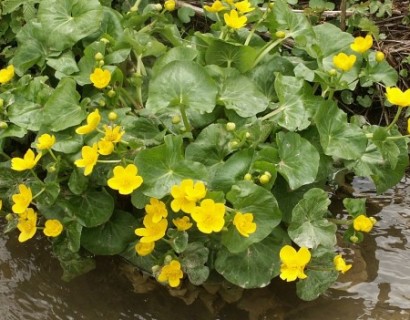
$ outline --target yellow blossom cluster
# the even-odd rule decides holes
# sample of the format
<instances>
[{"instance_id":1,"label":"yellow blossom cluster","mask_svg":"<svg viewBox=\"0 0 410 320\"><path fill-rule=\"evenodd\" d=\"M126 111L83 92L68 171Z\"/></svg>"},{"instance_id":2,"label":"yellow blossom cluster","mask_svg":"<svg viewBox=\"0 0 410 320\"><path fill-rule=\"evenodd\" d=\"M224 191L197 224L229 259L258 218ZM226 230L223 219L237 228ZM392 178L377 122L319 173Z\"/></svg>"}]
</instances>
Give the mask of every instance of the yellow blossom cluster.
<instances>
[{"instance_id":1,"label":"yellow blossom cluster","mask_svg":"<svg viewBox=\"0 0 410 320\"><path fill-rule=\"evenodd\" d=\"M215 0L211 6L204 5L204 10L211 13L217 14L223 11L230 11L225 13L224 13L223 17L225 22L227 26L233 29L239 29L245 26L247 22L247 17L244 15L256 9L252 7L249 1L247 0L236 2L233 0L229 0L223 1Z\"/></svg>"}]
</instances>

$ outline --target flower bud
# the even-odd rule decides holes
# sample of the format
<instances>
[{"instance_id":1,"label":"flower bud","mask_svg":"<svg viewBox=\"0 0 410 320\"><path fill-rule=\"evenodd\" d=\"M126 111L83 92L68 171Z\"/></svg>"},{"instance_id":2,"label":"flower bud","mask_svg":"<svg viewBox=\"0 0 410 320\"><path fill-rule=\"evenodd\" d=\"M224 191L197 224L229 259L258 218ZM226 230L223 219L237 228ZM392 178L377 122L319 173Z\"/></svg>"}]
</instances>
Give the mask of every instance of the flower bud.
<instances>
[{"instance_id":1,"label":"flower bud","mask_svg":"<svg viewBox=\"0 0 410 320\"><path fill-rule=\"evenodd\" d=\"M353 243L357 243L359 240L360 239L356 236L354 235L350 237L349 240Z\"/></svg>"},{"instance_id":2,"label":"flower bud","mask_svg":"<svg viewBox=\"0 0 410 320\"><path fill-rule=\"evenodd\" d=\"M249 139L251 136L252 135L248 132L245 133L245 138Z\"/></svg>"},{"instance_id":3,"label":"flower bud","mask_svg":"<svg viewBox=\"0 0 410 320\"><path fill-rule=\"evenodd\" d=\"M176 2L173 0L166 0L164 4L164 8L168 11L174 11L176 7Z\"/></svg>"},{"instance_id":4,"label":"flower bud","mask_svg":"<svg viewBox=\"0 0 410 320\"><path fill-rule=\"evenodd\" d=\"M56 170L56 169L55 165L50 165L52 166L47 167L47 171L50 173L54 173Z\"/></svg>"},{"instance_id":5,"label":"flower bud","mask_svg":"<svg viewBox=\"0 0 410 320\"><path fill-rule=\"evenodd\" d=\"M230 142L229 143L230 148L234 149L238 147L239 143L237 140L234 140Z\"/></svg>"},{"instance_id":6,"label":"flower bud","mask_svg":"<svg viewBox=\"0 0 410 320\"><path fill-rule=\"evenodd\" d=\"M247 173L245 174L243 179L247 181L252 181L252 175L249 173Z\"/></svg>"},{"instance_id":7,"label":"flower bud","mask_svg":"<svg viewBox=\"0 0 410 320\"><path fill-rule=\"evenodd\" d=\"M115 121L116 120L118 116L117 113L112 111L112 113L111 111L108 115L108 119L111 121Z\"/></svg>"},{"instance_id":8,"label":"flower bud","mask_svg":"<svg viewBox=\"0 0 410 320\"><path fill-rule=\"evenodd\" d=\"M385 54L383 52L379 51L377 51L375 57L376 61L378 62L382 62L385 58Z\"/></svg>"},{"instance_id":9,"label":"flower bud","mask_svg":"<svg viewBox=\"0 0 410 320\"><path fill-rule=\"evenodd\" d=\"M284 31L277 31L275 34L275 36L280 39L281 39L285 38L286 34Z\"/></svg>"},{"instance_id":10,"label":"flower bud","mask_svg":"<svg viewBox=\"0 0 410 320\"><path fill-rule=\"evenodd\" d=\"M262 174L269 176L271 179L272 176L270 172L266 171Z\"/></svg>"},{"instance_id":11,"label":"flower bud","mask_svg":"<svg viewBox=\"0 0 410 320\"><path fill-rule=\"evenodd\" d=\"M272 177L266 174L262 174L259 178L259 182L262 184L266 184L269 183L269 182L271 178Z\"/></svg>"},{"instance_id":12,"label":"flower bud","mask_svg":"<svg viewBox=\"0 0 410 320\"><path fill-rule=\"evenodd\" d=\"M94 57L95 60L98 61L103 60L104 58L104 56L101 52L97 52Z\"/></svg>"},{"instance_id":13,"label":"flower bud","mask_svg":"<svg viewBox=\"0 0 410 320\"><path fill-rule=\"evenodd\" d=\"M236 128L236 124L232 122L228 122L226 125L226 130L232 132L230 131L234 131Z\"/></svg>"},{"instance_id":14,"label":"flower bud","mask_svg":"<svg viewBox=\"0 0 410 320\"><path fill-rule=\"evenodd\" d=\"M0 121L0 129L7 129L8 128L8 124L6 122L2 121Z\"/></svg>"},{"instance_id":15,"label":"flower bud","mask_svg":"<svg viewBox=\"0 0 410 320\"><path fill-rule=\"evenodd\" d=\"M158 3L153 5L154 10L158 11L158 12L162 10L162 5Z\"/></svg>"},{"instance_id":16,"label":"flower bud","mask_svg":"<svg viewBox=\"0 0 410 320\"><path fill-rule=\"evenodd\" d=\"M374 226L377 222L377 221L374 217L369 217L369 219L372 223Z\"/></svg>"},{"instance_id":17,"label":"flower bud","mask_svg":"<svg viewBox=\"0 0 410 320\"><path fill-rule=\"evenodd\" d=\"M107 96L110 98L113 98L116 94L115 90L112 89L107 92Z\"/></svg>"},{"instance_id":18,"label":"flower bud","mask_svg":"<svg viewBox=\"0 0 410 320\"><path fill-rule=\"evenodd\" d=\"M177 124L181 122L181 120L180 116L176 115L175 114L172 118L172 120L171 120L173 124Z\"/></svg>"},{"instance_id":19,"label":"flower bud","mask_svg":"<svg viewBox=\"0 0 410 320\"><path fill-rule=\"evenodd\" d=\"M11 222L14 218L13 214L9 213L5 216L5 219L10 222L10 220Z\"/></svg>"},{"instance_id":20,"label":"flower bud","mask_svg":"<svg viewBox=\"0 0 410 320\"><path fill-rule=\"evenodd\" d=\"M99 59L98 64L100 67L104 66L105 63L104 60L100 60Z\"/></svg>"},{"instance_id":21,"label":"flower bud","mask_svg":"<svg viewBox=\"0 0 410 320\"><path fill-rule=\"evenodd\" d=\"M0 109L3 108L4 104L4 101L1 97L0 99Z\"/></svg>"},{"instance_id":22,"label":"flower bud","mask_svg":"<svg viewBox=\"0 0 410 320\"><path fill-rule=\"evenodd\" d=\"M100 99L98 102L98 103L100 107L104 107L106 104L106 103L104 99Z\"/></svg>"},{"instance_id":23,"label":"flower bud","mask_svg":"<svg viewBox=\"0 0 410 320\"><path fill-rule=\"evenodd\" d=\"M110 41L109 40L105 38L101 38L100 41L106 44L110 43Z\"/></svg>"},{"instance_id":24,"label":"flower bud","mask_svg":"<svg viewBox=\"0 0 410 320\"><path fill-rule=\"evenodd\" d=\"M336 69L330 69L328 72L329 75L332 76L332 77L337 75L337 73Z\"/></svg>"}]
</instances>

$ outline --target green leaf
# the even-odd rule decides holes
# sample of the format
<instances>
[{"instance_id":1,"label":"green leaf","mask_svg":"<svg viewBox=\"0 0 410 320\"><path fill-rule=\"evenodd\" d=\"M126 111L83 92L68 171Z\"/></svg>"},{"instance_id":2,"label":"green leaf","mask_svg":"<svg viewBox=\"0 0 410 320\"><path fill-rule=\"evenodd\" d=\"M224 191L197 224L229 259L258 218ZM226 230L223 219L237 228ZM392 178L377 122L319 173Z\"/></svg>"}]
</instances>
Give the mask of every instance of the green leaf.
<instances>
[{"instance_id":1,"label":"green leaf","mask_svg":"<svg viewBox=\"0 0 410 320\"><path fill-rule=\"evenodd\" d=\"M194 142L190 143L187 147L185 153L186 159L200 162L208 166L211 166L218 163L221 163L224 159L230 152L229 143L232 138L232 134L228 132L223 124L212 124L207 127L203 129Z\"/></svg>"},{"instance_id":2,"label":"green leaf","mask_svg":"<svg viewBox=\"0 0 410 320\"><path fill-rule=\"evenodd\" d=\"M72 215L76 217L78 222L85 227L89 228L98 226L108 221L113 213L114 207L114 199L104 190L102 191L88 191L79 196L73 196L64 200L59 200L59 203L62 208L66 207L70 211Z\"/></svg>"},{"instance_id":3,"label":"green leaf","mask_svg":"<svg viewBox=\"0 0 410 320\"><path fill-rule=\"evenodd\" d=\"M370 66L368 70L366 68L360 78L360 82L361 86L368 87L376 83L383 83L387 87L395 86L398 80L398 74L396 70L385 60L378 62L375 59L375 53L371 52L369 56L369 64Z\"/></svg>"},{"instance_id":4,"label":"green leaf","mask_svg":"<svg viewBox=\"0 0 410 320\"><path fill-rule=\"evenodd\" d=\"M98 0L89 0L85 1L79 0L41 0L38 12L38 18L42 25L44 34L47 34L47 43L52 50L58 51L62 51L71 47L80 40L90 35L99 30L103 15L102 6Z\"/></svg>"},{"instance_id":5,"label":"green leaf","mask_svg":"<svg viewBox=\"0 0 410 320\"><path fill-rule=\"evenodd\" d=\"M271 192L249 181L242 181L234 185L233 184L231 191L227 193L226 198L232 205L235 212L246 213L252 213L257 227L255 232L249 235L249 237L242 237L234 225L230 224L227 232L222 233L222 243L230 252L235 253L243 251L254 243L259 242L268 236L272 231L281 221L281 214L276 200Z\"/></svg>"},{"instance_id":6,"label":"green leaf","mask_svg":"<svg viewBox=\"0 0 410 320\"><path fill-rule=\"evenodd\" d=\"M289 76L284 76L277 73L274 87L279 100L279 107L277 107L283 111L277 114L278 124L290 131L301 130L307 128L310 124L310 119L313 115L311 110L305 105L304 96L309 94L308 93L304 86L304 80Z\"/></svg>"},{"instance_id":7,"label":"green leaf","mask_svg":"<svg viewBox=\"0 0 410 320\"><path fill-rule=\"evenodd\" d=\"M182 7L178 9L177 14L179 19L184 23L188 23L191 21L191 17L195 16L195 12L192 8L186 7Z\"/></svg>"},{"instance_id":8,"label":"green leaf","mask_svg":"<svg viewBox=\"0 0 410 320\"><path fill-rule=\"evenodd\" d=\"M52 148L55 151L67 154L71 154L79 152L84 144L83 137L83 136L77 134L76 135L74 127L69 129L53 133L56 138L56 141Z\"/></svg>"},{"instance_id":9,"label":"green leaf","mask_svg":"<svg viewBox=\"0 0 410 320\"><path fill-rule=\"evenodd\" d=\"M72 252L70 249L69 239L62 237L53 242L52 247L53 251L55 255L58 259L63 270L63 274L62 279L65 281L70 281L75 278L92 270L96 268L95 260L89 257L83 256L76 252Z\"/></svg>"},{"instance_id":10,"label":"green leaf","mask_svg":"<svg viewBox=\"0 0 410 320\"><path fill-rule=\"evenodd\" d=\"M55 70L63 73L67 75L71 75L71 74L79 71L79 69L75 60L73 53L72 54L71 50L60 55L59 57L55 58L47 58L46 61L47 65L54 69Z\"/></svg>"},{"instance_id":11,"label":"green leaf","mask_svg":"<svg viewBox=\"0 0 410 320\"><path fill-rule=\"evenodd\" d=\"M195 49L182 46L178 46L172 48L163 55L157 59L153 67L153 75L155 75L165 66L171 62L178 61L192 61L197 57L198 53Z\"/></svg>"},{"instance_id":12,"label":"green leaf","mask_svg":"<svg viewBox=\"0 0 410 320\"><path fill-rule=\"evenodd\" d=\"M283 131L276 134L276 140L280 161L277 168L278 172L285 178L292 190L296 189L304 185L314 182L316 178L318 171L320 156L315 147L307 140L303 138L298 134L293 132L284 133Z\"/></svg>"},{"instance_id":13,"label":"green leaf","mask_svg":"<svg viewBox=\"0 0 410 320\"><path fill-rule=\"evenodd\" d=\"M36 198L36 203L37 201L39 205L48 206L54 204L60 193L60 185L56 182L47 182L46 184L36 181L31 185L33 192L33 194L39 194Z\"/></svg>"},{"instance_id":14,"label":"green leaf","mask_svg":"<svg viewBox=\"0 0 410 320\"><path fill-rule=\"evenodd\" d=\"M184 251L187 247L188 243L188 233L184 231L180 231L173 229L168 229L167 234L169 238L169 243L172 247L176 253L180 253Z\"/></svg>"},{"instance_id":15,"label":"green leaf","mask_svg":"<svg viewBox=\"0 0 410 320\"><path fill-rule=\"evenodd\" d=\"M0 143L2 138L3 139L7 137L13 137L22 138L26 135L27 131L27 130L19 126L13 125L14 124L10 125L5 129L0 129Z\"/></svg>"},{"instance_id":16,"label":"green leaf","mask_svg":"<svg viewBox=\"0 0 410 320\"><path fill-rule=\"evenodd\" d=\"M209 268L206 266L197 266L199 267L191 268L187 269L186 272L188 276L188 278L191 284L199 286L200 285L201 285L208 279L210 272Z\"/></svg>"},{"instance_id":17,"label":"green leaf","mask_svg":"<svg viewBox=\"0 0 410 320\"><path fill-rule=\"evenodd\" d=\"M44 107L43 120L44 125L48 126L51 131L60 131L80 124L86 118L86 113L78 103L80 96L76 89L76 84L74 80L70 78L63 78L60 82L55 90L47 102Z\"/></svg>"},{"instance_id":18,"label":"green leaf","mask_svg":"<svg viewBox=\"0 0 410 320\"><path fill-rule=\"evenodd\" d=\"M313 188L304 194L303 199L293 208L291 222L288 229L289 236L299 247L316 248L320 245L333 248L336 243L336 237L335 235L337 228L335 224L330 222L323 217L327 214L327 209L331 201L328 198L328 194L321 189Z\"/></svg>"},{"instance_id":19,"label":"green leaf","mask_svg":"<svg viewBox=\"0 0 410 320\"><path fill-rule=\"evenodd\" d=\"M203 265L208 261L209 249L205 247L202 243L198 242L189 243L185 250L181 253L180 258L181 263L191 283L195 285L200 285L208 279L210 272L209 268L207 266Z\"/></svg>"},{"instance_id":20,"label":"green leaf","mask_svg":"<svg viewBox=\"0 0 410 320\"><path fill-rule=\"evenodd\" d=\"M199 112L200 114L212 112L215 106L217 90L215 83L203 67L194 62L188 61L176 61L165 66L151 81L149 85L149 90L146 108L154 113L166 110L170 107L177 107L181 106L195 112Z\"/></svg>"},{"instance_id":21,"label":"green leaf","mask_svg":"<svg viewBox=\"0 0 410 320\"><path fill-rule=\"evenodd\" d=\"M366 213L366 198L356 199L350 198L346 198L344 199L343 200L343 204L348 213L353 217Z\"/></svg>"},{"instance_id":22,"label":"green leaf","mask_svg":"<svg viewBox=\"0 0 410 320\"><path fill-rule=\"evenodd\" d=\"M325 154L331 156L343 159L352 160L360 158L366 150L367 140L366 136L358 126L347 122L347 115L337 107L336 103L330 101L320 105L316 114L315 119L320 137L320 141Z\"/></svg>"},{"instance_id":23,"label":"green leaf","mask_svg":"<svg viewBox=\"0 0 410 320\"><path fill-rule=\"evenodd\" d=\"M5 15L17 10L20 6L25 4L28 3L38 3L41 1L39 0L3 0L1 4L2 8L2 15Z\"/></svg>"},{"instance_id":24,"label":"green leaf","mask_svg":"<svg viewBox=\"0 0 410 320\"><path fill-rule=\"evenodd\" d=\"M396 168L397 163L400 153L400 149L395 142L388 138L388 133L386 128L378 127L370 127L371 130L373 134L373 138L372 141L376 146L382 155L384 159L388 161L392 169Z\"/></svg>"},{"instance_id":25,"label":"green leaf","mask_svg":"<svg viewBox=\"0 0 410 320\"><path fill-rule=\"evenodd\" d=\"M72 170L68 183L68 186L70 190L73 194L80 195L84 192L85 192L88 186L88 181L89 181L88 177L84 176L83 172L78 168Z\"/></svg>"},{"instance_id":26,"label":"green leaf","mask_svg":"<svg viewBox=\"0 0 410 320\"><path fill-rule=\"evenodd\" d=\"M43 118L42 111L43 107L39 104L25 100L18 100L8 108L9 113L8 113L10 121L15 124L22 128L34 131L38 131L40 129Z\"/></svg>"},{"instance_id":27,"label":"green leaf","mask_svg":"<svg viewBox=\"0 0 410 320\"><path fill-rule=\"evenodd\" d=\"M243 251L238 253L231 253L228 249L224 248L218 251L215 263L215 270L219 273L228 281L242 288L258 288L268 286L272 278L278 275L280 266L279 255L279 251L283 243L282 237L274 237L274 231L271 235L260 242L253 244Z\"/></svg>"},{"instance_id":28,"label":"green leaf","mask_svg":"<svg viewBox=\"0 0 410 320\"><path fill-rule=\"evenodd\" d=\"M239 71L244 72L248 71L252 67L257 54L256 50L249 46L239 45L241 44L228 43L222 40L218 39L212 39L209 46L206 51L205 56L205 60L208 65L213 64L224 67L233 67L238 69Z\"/></svg>"},{"instance_id":29,"label":"green leaf","mask_svg":"<svg viewBox=\"0 0 410 320\"><path fill-rule=\"evenodd\" d=\"M220 92L218 101L223 103L226 108L235 111L240 116L245 118L254 116L258 113L265 111L268 106L269 101L267 98L248 77L241 75L227 78L223 83L222 88Z\"/></svg>"},{"instance_id":30,"label":"green leaf","mask_svg":"<svg viewBox=\"0 0 410 320\"><path fill-rule=\"evenodd\" d=\"M183 156L183 141L181 136L169 136L165 136L165 144L140 151L134 160L139 170L139 174L143 177L146 190L145 195L160 199L169 194L173 185L177 185L184 179L195 179L205 181L207 180L207 171L205 166L201 163L185 160Z\"/></svg>"},{"instance_id":31,"label":"green leaf","mask_svg":"<svg viewBox=\"0 0 410 320\"><path fill-rule=\"evenodd\" d=\"M81 235L83 227L82 225L75 221L69 221L71 222L64 223L64 228L67 238L68 243L67 245L69 250L73 252L76 252L80 250L81 242Z\"/></svg>"},{"instance_id":32,"label":"green leaf","mask_svg":"<svg viewBox=\"0 0 410 320\"><path fill-rule=\"evenodd\" d=\"M230 157L224 164L219 166L216 171L214 178L211 182L211 189L220 190L224 191L225 193L228 192L235 183L242 180L245 174L248 173L254 158L254 150L250 149L244 149L237 152Z\"/></svg>"},{"instance_id":33,"label":"green leaf","mask_svg":"<svg viewBox=\"0 0 410 320\"><path fill-rule=\"evenodd\" d=\"M81 236L81 245L86 249L96 255L113 255L118 254L125 250L129 242L133 241L136 237L134 231L137 226L137 219L128 212L116 210L109 221L102 225L92 228L83 228Z\"/></svg>"},{"instance_id":34,"label":"green leaf","mask_svg":"<svg viewBox=\"0 0 410 320\"><path fill-rule=\"evenodd\" d=\"M338 272L334 270L333 259L334 256L333 249L328 249L320 248L312 252L312 259L306 271L307 278L297 282L296 287L296 291L299 298L306 301L311 301L317 298L329 288L338 278ZM313 266L310 270L309 266Z\"/></svg>"}]
</instances>

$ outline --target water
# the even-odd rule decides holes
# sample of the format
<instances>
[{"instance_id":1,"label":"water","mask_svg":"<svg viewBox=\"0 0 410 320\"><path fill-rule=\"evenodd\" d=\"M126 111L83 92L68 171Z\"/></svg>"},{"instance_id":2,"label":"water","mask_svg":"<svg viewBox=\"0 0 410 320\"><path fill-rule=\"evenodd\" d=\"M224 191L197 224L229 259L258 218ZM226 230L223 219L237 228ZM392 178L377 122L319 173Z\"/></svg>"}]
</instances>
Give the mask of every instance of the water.
<instances>
[{"instance_id":1,"label":"water","mask_svg":"<svg viewBox=\"0 0 410 320\"><path fill-rule=\"evenodd\" d=\"M313 302L304 302L297 299L294 294L294 284L288 284L282 281L275 281L267 288L246 291L239 301L229 304L224 303L221 295L215 296L203 291L191 305L187 305L180 299L171 297L165 288L157 286L155 290L147 293L137 294L124 274L121 261L110 258L101 258L97 260L97 269L68 283L60 280L61 270L57 261L50 256L49 244L46 239L36 239L23 244L18 243L16 233L0 236L0 320L52 320L56 319L73 320L81 319L92 320L96 319L115 320L129 319L148 320L205 320L209 319L256 320L287 319L291 320L330 319L386 319L393 320L410 318L410 178L406 178L395 188L382 195L375 195L372 184L367 181L356 178L353 182L356 197L369 197L368 208L379 221L371 235L367 235L364 243L359 247L351 246L345 250L344 254L353 264L353 268L347 273L339 278L339 282L323 296ZM225 300L234 300L238 293L234 290L226 289L224 294Z\"/></svg>"}]
</instances>

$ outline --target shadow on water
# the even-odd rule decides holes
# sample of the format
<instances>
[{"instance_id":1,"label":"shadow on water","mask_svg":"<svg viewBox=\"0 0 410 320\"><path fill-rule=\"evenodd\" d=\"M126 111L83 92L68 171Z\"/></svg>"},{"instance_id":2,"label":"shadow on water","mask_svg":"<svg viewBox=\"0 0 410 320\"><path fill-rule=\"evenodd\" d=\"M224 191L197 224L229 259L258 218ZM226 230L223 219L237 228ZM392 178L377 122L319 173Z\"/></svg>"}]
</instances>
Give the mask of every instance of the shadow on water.
<instances>
[{"instance_id":1,"label":"shadow on water","mask_svg":"<svg viewBox=\"0 0 410 320\"><path fill-rule=\"evenodd\" d=\"M47 320L62 319L66 320L89 319L121 320L125 319L152 320L194 320L227 319L231 320L316 319L391 319L410 319L410 178L406 178L395 188L382 195L376 195L372 185L368 181L357 178L353 181L355 196L368 198L368 213L374 215L379 221L371 235L367 237L360 247L350 246L343 252L349 261L353 263L353 268L347 273L341 276L338 283L317 300L310 302L303 302L296 298L294 285L275 280L268 288L246 291L239 302L227 304L215 315L205 306L210 304L198 299L190 305L186 305L182 300L170 297L169 293L163 288L159 288L150 293L136 294L127 278L122 273L117 259L103 258L97 260L97 269L68 283L60 280L61 270L57 261L50 257L49 243L44 239L18 244L16 234L0 236L0 320ZM214 297L211 303L222 305L222 301L216 301Z\"/></svg>"}]
</instances>

